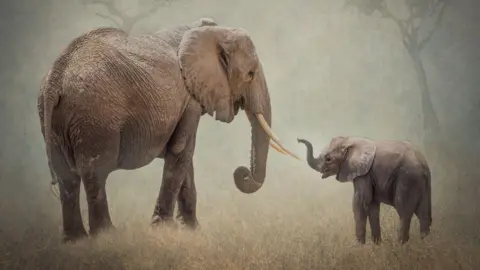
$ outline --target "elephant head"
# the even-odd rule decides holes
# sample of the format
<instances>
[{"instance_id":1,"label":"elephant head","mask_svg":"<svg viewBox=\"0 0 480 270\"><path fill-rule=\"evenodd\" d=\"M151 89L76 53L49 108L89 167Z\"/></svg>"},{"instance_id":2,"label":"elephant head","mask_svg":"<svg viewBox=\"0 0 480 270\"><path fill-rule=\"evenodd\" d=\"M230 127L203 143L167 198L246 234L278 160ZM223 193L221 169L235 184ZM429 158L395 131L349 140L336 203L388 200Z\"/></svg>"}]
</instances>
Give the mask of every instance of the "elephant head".
<instances>
[{"instance_id":1,"label":"elephant head","mask_svg":"<svg viewBox=\"0 0 480 270\"><path fill-rule=\"evenodd\" d=\"M264 182L266 174L266 165L269 147L270 139L274 140L283 153L295 155L283 147L271 129L271 107L268 89L264 73L253 42L245 30L219 26L205 26L191 29L184 34L178 50L178 55L183 78L187 89L193 98L199 102L205 111L217 120L228 123L232 121L240 109L245 110L252 127L250 169L243 166L238 167L234 173L235 184L240 191L246 193L253 193L260 189Z\"/></svg>"},{"instance_id":2,"label":"elephant head","mask_svg":"<svg viewBox=\"0 0 480 270\"><path fill-rule=\"evenodd\" d=\"M352 181L357 177L368 173L373 163L376 151L376 147L373 141L364 138L354 137L349 137L337 136L330 141L330 144L323 149L317 158L314 158L312 144L307 140L301 139L297 139L298 142L306 145L307 149L307 161L310 167L318 172L322 173L322 180L335 174L337 180L341 182Z\"/></svg>"}]
</instances>

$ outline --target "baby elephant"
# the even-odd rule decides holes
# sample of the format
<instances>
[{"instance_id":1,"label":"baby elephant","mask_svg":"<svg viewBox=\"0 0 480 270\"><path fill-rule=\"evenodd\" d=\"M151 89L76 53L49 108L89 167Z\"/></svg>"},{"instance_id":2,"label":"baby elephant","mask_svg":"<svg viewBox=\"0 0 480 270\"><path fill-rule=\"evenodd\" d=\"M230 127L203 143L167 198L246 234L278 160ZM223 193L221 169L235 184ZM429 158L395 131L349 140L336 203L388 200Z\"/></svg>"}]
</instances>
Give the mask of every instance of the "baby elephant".
<instances>
[{"instance_id":1,"label":"baby elephant","mask_svg":"<svg viewBox=\"0 0 480 270\"><path fill-rule=\"evenodd\" d=\"M313 157L313 147L309 141L302 139L296 139L300 143L306 144L307 150L307 160L310 167L322 174L322 179L335 175L338 182L353 182L354 187L353 206L357 240L360 244L365 244L366 224L368 216L372 235L372 241L377 244L381 241L381 231L379 217L380 203L388 204L395 208L400 218L399 240L402 244L408 242L410 225L414 213L420 220L420 231L422 239L429 234L432 221L431 198L431 176L429 167L425 158L411 143L404 141L374 141L364 138L339 136L332 139L330 143L320 154L317 159Z\"/></svg>"}]
</instances>

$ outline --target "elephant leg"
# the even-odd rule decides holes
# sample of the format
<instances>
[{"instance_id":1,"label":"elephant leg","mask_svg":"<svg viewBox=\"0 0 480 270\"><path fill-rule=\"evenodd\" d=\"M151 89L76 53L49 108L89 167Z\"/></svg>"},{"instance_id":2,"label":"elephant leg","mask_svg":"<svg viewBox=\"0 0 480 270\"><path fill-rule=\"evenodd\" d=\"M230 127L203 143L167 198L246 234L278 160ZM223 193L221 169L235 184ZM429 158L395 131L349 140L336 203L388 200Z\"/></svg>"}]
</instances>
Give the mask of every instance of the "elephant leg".
<instances>
[{"instance_id":1,"label":"elephant leg","mask_svg":"<svg viewBox=\"0 0 480 270\"><path fill-rule=\"evenodd\" d=\"M367 211L365 208L364 201L360 199L359 200L359 196L354 196L353 210L354 214L355 226L355 232L357 240L360 244L365 244L366 240L366 229L367 215Z\"/></svg>"},{"instance_id":2,"label":"elephant leg","mask_svg":"<svg viewBox=\"0 0 480 270\"><path fill-rule=\"evenodd\" d=\"M173 216L175 203L186 176L187 166L189 162L182 162L174 154L167 153L165 159L162 182L152 218L152 224L157 225L161 223L169 223L173 222Z\"/></svg>"},{"instance_id":3,"label":"elephant leg","mask_svg":"<svg viewBox=\"0 0 480 270\"><path fill-rule=\"evenodd\" d=\"M194 171L193 160L188 167L185 179L182 185L177 199L178 205L178 216L182 218L186 226L192 229L194 229L198 226L198 222L196 214L196 209L197 197L195 184L194 179Z\"/></svg>"},{"instance_id":4,"label":"elephant leg","mask_svg":"<svg viewBox=\"0 0 480 270\"><path fill-rule=\"evenodd\" d=\"M431 222L430 207L429 197L424 195L420 203L415 211L415 214L419 220L420 226L420 234L422 239L428 235L429 235L430 231Z\"/></svg>"},{"instance_id":5,"label":"elephant leg","mask_svg":"<svg viewBox=\"0 0 480 270\"><path fill-rule=\"evenodd\" d=\"M175 203L178 198L179 204L179 210L185 219L186 224L192 226L196 221L196 193L194 184L193 163L193 157L195 146L196 133L201 113L201 107L194 103L189 103L168 144L164 160L164 165L162 182L154 210L152 221L153 225L164 223L172 223Z\"/></svg>"},{"instance_id":6,"label":"elephant leg","mask_svg":"<svg viewBox=\"0 0 480 270\"><path fill-rule=\"evenodd\" d=\"M63 237L62 242L73 242L79 239L86 237L87 235L82 219L79 199L81 179L79 175L71 171L63 155L63 152L57 147L52 147L52 160L50 170L52 170L52 178L56 176L60 191L60 197L62 209L63 229Z\"/></svg>"},{"instance_id":7,"label":"elephant leg","mask_svg":"<svg viewBox=\"0 0 480 270\"><path fill-rule=\"evenodd\" d=\"M409 214L404 214L400 216L400 228L398 237L399 241L403 244L409 241L409 234L412 216L413 216L413 213Z\"/></svg>"},{"instance_id":8,"label":"elephant leg","mask_svg":"<svg viewBox=\"0 0 480 270\"><path fill-rule=\"evenodd\" d=\"M398 240L403 244L409 241L409 235L411 220L415 211L416 207L418 203L418 197L416 193L411 191L407 185L415 180L411 181L402 176L397 179L398 183L396 190L394 204L396 210L399 216L400 222L400 227L398 235Z\"/></svg>"},{"instance_id":9,"label":"elephant leg","mask_svg":"<svg viewBox=\"0 0 480 270\"><path fill-rule=\"evenodd\" d=\"M88 173L82 177L86 194L88 204L89 220L90 235L96 235L100 232L104 230L113 228L113 226L109 212L108 205L106 190L106 184L107 174L100 175L95 173Z\"/></svg>"},{"instance_id":10,"label":"elephant leg","mask_svg":"<svg viewBox=\"0 0 480 270\"><path fill-rule=\"evenodd\" d=\"M372 240L375 244L379 244L381 241L381 231L379 214L380 212L380 203L377 201L373 200L368 209L368 217L371 230L371 234Z\"/></svg>"},{"instance_id":11,"label":"elephant leg","mask_svg":"<svg viewBox=\"0 0 480 270\"><path fill-rule=\"evenodd\" d=\"M60 197L62 202L63 230L64 231L63 242L73 242L79 239L86 237L87 233L84 226L81 214L79 198L80 190L80 185L81 181L80 177L76 175L72 175L69 177L67 177L60 175L61 181L58 182L61 190L65 191L60 193Z\"/></svg>"},{"instance_id":12,"label":"elephant leg","mask_svg":"<svg viewBox=\"0 0 480 270\"><path fill-rule=\"evenodd\" d=\"M369 207L373 202L373 198L371 182L369 175L364 177L357 177L354 182L353 210L354 214L355 224L355 229L357 241L361 244L365 244L366 240L366 224L369 212Z\"/></svg>"}]
</instances>

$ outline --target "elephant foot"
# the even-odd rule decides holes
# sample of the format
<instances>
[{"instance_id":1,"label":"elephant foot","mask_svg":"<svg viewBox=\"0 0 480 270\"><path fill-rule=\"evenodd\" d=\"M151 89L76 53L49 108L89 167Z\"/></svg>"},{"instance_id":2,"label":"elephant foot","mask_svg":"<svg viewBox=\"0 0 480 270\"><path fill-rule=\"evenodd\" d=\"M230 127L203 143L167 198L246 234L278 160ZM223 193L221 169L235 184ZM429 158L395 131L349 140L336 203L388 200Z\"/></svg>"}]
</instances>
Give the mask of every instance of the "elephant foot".
<instances>
[{"instance_id":1,"label":"elephant foot","mask_svg":"<svg viewBox=\"0 0 480 270\"><path fill-rule=\"evenodd\" d=\"M379 245L381 242L382 241L380 236L372 236L372 242L377 245Z\"/></svg>"},{"instance_id":2,"label":"elephant foot","mask_svg":"<svg viewBox=\"0 0 480 270\"><path fill-rule=\"evenodd\" d=\"M398 240L401 245L402 243L402 245L408 242L409 241L409 237L400 237Z\"/></svg>"},{"instance_id":3,"label":"elephant foot","mask_svg":"<svg viewBox=\"0 0 480 270\"><path fill-rule=\"evenodd\" d=\"M192 215L188 215L179 213L178 217L177 215L177 220L179 220L182 225L188 229L194 230L198 228L200 226L196 217Z\"/></svg>"},{"instance_id":4,"label":"elephant foot","mask_svg":"<svg viewBox=\"0 0 480 270\"><path fill-rule=\"evenodd\" d=\"M178 228L178 227L173 218L167 218L161 217L157 215L155 215L152 217L151 226L154 228L166 227L175 229Z\"/></svg>"},{"instance_id":5,"label":"elephant foot","mask_svg":"<svg viewBox=\"0 0 480 270\"><path fill-rule=\"evenodd\" d=\"M196 230L200 228L200 225L196 219L184 219L183 221L182 219L182 224L184 224L185 228L189 229L190 230Z\"/></svg>"},{"instance_id":6,"label":"elephant foot","mask_svg":"<svg viewBox=\"0 0 480 270\"><path fill-rule=\"evenodd\" d=\"M93 237L94 237L102 233L111 232L116 231L116 229L111 222L100 226L92 228L90 228L89 235Z\"/></svg>"},{"instance_id":7,"label":"elephant foot","mask_svg":"<svg viewBox=\"0 0 480 270\"><path fill-rule=\"evenodd\" d=\"M81 232L81 231L79 232L64 234L61 241L63 244L74 243L88 237L86 231Z\"/></svg>"},{"instance_id":8,"label":"elephant foot","mask_svg":"<svg viewBox=\"0 0 480 270\"><path fill-rule=\"evenodd\" d=\"M364 245L366 243L366 239L365 235L361 235L363 236L357 236L357 242L362 245Z\"/></svg>"},{"instance_id":9,"label":"elephant foot","mask_svg":"<svg viewBox=\"0 0 480 270\"><path fill-rule=\"evenodd\" d=\"M420 236L421 240L424 240L429 234L429 232L423 232L419 234L421 235Z\"/></svg>"}]
</instances>

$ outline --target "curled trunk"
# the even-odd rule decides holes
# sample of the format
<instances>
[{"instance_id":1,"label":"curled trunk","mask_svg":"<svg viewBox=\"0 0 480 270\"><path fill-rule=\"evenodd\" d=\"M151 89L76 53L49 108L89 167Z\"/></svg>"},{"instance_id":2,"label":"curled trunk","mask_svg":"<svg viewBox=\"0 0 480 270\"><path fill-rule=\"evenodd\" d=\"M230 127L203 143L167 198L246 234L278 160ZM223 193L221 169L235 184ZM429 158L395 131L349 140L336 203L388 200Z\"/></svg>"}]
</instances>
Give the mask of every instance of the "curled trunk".
<instances>
[{"instance_id":1,"label":"curled trunk","mask_svg":"<svg viewBox=\"0 0 480 270\"><path fill-rule=\"evenodd\" d=\"M236 187L242 192L249 194L258 191L262 186L265 180L266 174L266 166L268 155L270 138L263 129L258 119L254 114L247 112L251 125L251 142L250 165L250 169L243 166L237 168L234 173L234 179ZM271 125L271 117L270 108L268 108L268 112L264 111L264 117L268 125Z\"/></svg>"}]
</instances>

